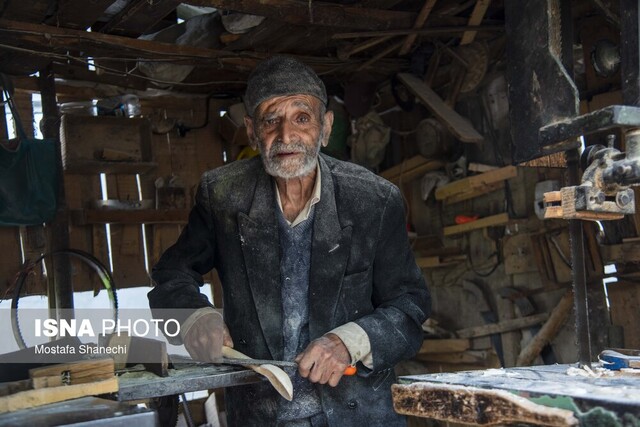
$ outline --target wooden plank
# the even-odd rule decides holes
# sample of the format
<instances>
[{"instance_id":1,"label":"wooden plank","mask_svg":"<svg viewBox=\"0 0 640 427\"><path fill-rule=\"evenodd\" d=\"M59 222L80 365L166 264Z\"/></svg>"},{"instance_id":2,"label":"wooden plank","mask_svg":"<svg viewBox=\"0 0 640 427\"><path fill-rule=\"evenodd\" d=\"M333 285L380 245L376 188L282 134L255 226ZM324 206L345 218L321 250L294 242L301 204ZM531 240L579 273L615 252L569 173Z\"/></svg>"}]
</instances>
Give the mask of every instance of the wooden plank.
<instances>
[{"instance_id":1,"label":"wooden plank","mask_svg":"<svg viewBox=\"0 0 640 427\"><path fill-rule=\"evenodd\" d=\"M458 352L462 352L468 350L470 347L470 343L469 339L463 339L455 338L453 339L428 339L424 340L418 353L419 354L434 354Z\"/></svg>"},{"instance_id":2,"label":"wooden plank","mask_svg":"<svg viewBox=\"0 0 640 427\"><path fill-rule=\"evenodd\" d=\"M472 338L521 329L536 325L546 321L549 316L547 313L542 313L520 318L510 319L497 323L489 324L481 326L467 328L456 331L457 335L462 338Z\"/></svg>"},{"instance_id":3,"label":"wooden plank","mask_svg":"<svg viewBox=\"0 0 640 427\"><path fill-rule=\"evenodd\" d=\"M444 257L436 256L416 257L416 263L420 269L424 269L442 267L444 267L458 264L467 260L467 255L458 255L456 256Z\"/></svg>"},{"instance_id":4,"label":"wooden plank","mask_svg":"<svg viewBox=\"0 0 640 427\"><path fill-rule=\"evenodd\" d=\"M413 28L417 29L423 27L424 23L425 23L434 7L437 0L426 0L418 15L414 23ZM417 36L417 34L411 34L406 37L402 46L400 50L399 55L404 55L408 53L411 47Z\"/></svg>"},{"instance_id":5,"label":"wooden plank","mask_svg":"<svg viewBox=\"0 0 640 427\"><path fill-rule=\"evenodd\" d=\"M63 383L70 385L82 384L111 379L115 375L114 364L114 360L109 358L94 360L85 360L71 363L57 364L28 370L30 377L34 382L34 389L50 386L36 379L55 377L62 380Z\"/></svg>"},{"instance_id":6,"label":"wooden plank","mask_svg":"<svg viewBox=\"0 0 640 427\"><path fill-rule=\"evenodd\" d=\"M502 213L500 214L494 215L486 217L464 224L445 227L443 229L444 236L449 236L488 227L504 225L509 222L509 217L508 213Z\"/></svg>"},{"instance_id":7,"label":"wooden plank","mask_svg":"<svg viewBox=\"0 0 640 427\"><path fill-rule=\"evenodd\" d=\"M409 28L415 20L416 15L414 13L338 5L329 3L314 1L310 8L307 4L292 0L191 0L190 4L194 5L215 7L219 9L258 15L288 23L307 26L312 25L369 30L379 30L397 28Z\"/></svg>"},{"instance_id":8,"label":"wooden plank","mask_svg":"<svg viewBox=\"0 0 640 427\"><path fill-rule=\"evenodd\" d=\"M4 382L0 383L0 397L5 396L32 389L32 382L29 378L28 380L20 380L8 382Z\"/></svg>"},{"instance_id":9,"label":"wooden plank","mask_svg":"<svg viewBox=\"0 0 640 427\"><path fill-rule=\"evenodd\" d=\"M118 391L118 379L114 377L111 379L97 382L39 389L20 392L12 395L0 398L0 413L16 411L22 409L30 408L52 403L64 401L85 396L97 395L116 392Z\"/></svg>"},{"instance_id":10,"label":"wooden plank","mask_svg":"<svg viewBox=\"0 0 640 427\"><path fill-rule=\"evenodd\" d=\"M573 291L568 291L553 310L540 330L528 344L523 348L518 357L517 362L517 366L526 366L532 363L546 345L552 342L566 322L570 314L573 307Z\"/></svg>"},{"instance_id":11,"label":"wooden plank","mask_svg":"<svg viewBox=\"0 0 640 427\"><path fill-rule=\"evenodd\" d=\"M612 324L623 327L624 345L627 348L640 348L640 310L637 309L640 307L640 287L637 283L621 280L617 282L607 284L607 288L610 306L611 320Z\"/></svg>"},{"instance_id":12,"label":"wooden plank","mask_svg":"<svg viewBox=\"0 0 640 427\"><path fill-rule=\"evenodd\" d=\"M579 422L574 416L572 411L549 407L534 403L524 398L503 390L491 390L447 384L435 384L423 382L406 385L392 384L392 395L395 411L400 414L416 416L451 422L479 425L497 425L526 423L557 427L577 426Z\"/></svg>"},{"instance_id":13,"label":"wooden plank","mask_svg":"<svg viewBox=\"0 0 640 427\"><path fill-rule=\"evenodd\" d=\"M63 175L67 207L70 211L81 209L93 200L101 200L100 180L98 174L88 175L71 175L66 173ZM99 278L91 267L83 263L76 262L72 272L73 287L75 292L90 290L96 291L103 288ZM79 225L75 223L71 222L69 228L69 237L70 247L84 251L89 253L93 253L93 231L92 226ZM108 261L105 265L108 267Z\"/></svg>"},{"instance_id":14,"label":"wooden plank","mask_svg":"<svg viewBox=\"0 0 640 427\"><path fill-rule=\"evenodd\" d=\"M399 186L403 183L408 183L422 176L427 172L439 169L444 166L444 161L427 159L419 155L405 161L399 165L393 167L388 170L381 173L381 176L387 179L391 182Z\"/></svg>"},{"instance_id":15,"label":"wooden plank","mask_svg":"<svg viewBox=\"0 0 640 427\"><path fill-rule=\"evenodd\" d=\"M450 204L478 196L499 189L503 187L503 181L517 177L519 169L515 166L504 167L468 177L453 182L436 189L436 200L444 200Z\"/></svg>"},{"instance_id":16,"label":"wooden plank","mask_svg":"<svg viewBox=\"0 0 640 427\"><path fill-rule=\"evenodd\" d=\"M143 286L149 283L148 274L146 270L143 248L141 224L121 224L111 224L112 257L114 268L113 274L115 282L121 287ZM139 200L139 196L136 178L132 175L115 175L111 182L115 181L115 187L108 184L108 197L121 200Z\"/></svg>"},{"instance_id":17,"label":"wooden plank","mask_svg":"<svg viewBox=\"0 0 640 427\"><path fill-rule=\"evenodd\" d=\"M433 90L418 78L408 73L401 73L397 76L407 87L410 91L420 99L427 109L433 113L447 128L454 135L463 142L474 143L479 143L484 140L483 136L475 130L469 121L465 118L461 116L444 102Z\"/></svg>"},{"instance_id":18,"label":"wooden plank","mask_svg":"<svg viewBox=\"0 0 640 427\"><path fill-rule=\"evenodd\" d=\"M470 17L468 23L469 26L475 26L480 25L487 10L492 0L478 0ZM477 33L474 31L468 31L464 33L460 42L460 46L469 44L473 42Z\"/></svg>"},{"instance_id":19,"label":"wooden plank","mask_svg":"<svg viewBox=\"0 0 640 427\"><path fill-rule=\"evenodd\" d=\"M423 37L441 37L454 36L465 31L500 32L504 31L504 26L494 25L490 25L472 27L466 26L453 25L451 26L432 27L420 29L408 29L386 30L372 31L346 32L336 33L332 35L331 39L348 39L372 37L393 36L405 36L411 34L417 34Z\"/></svg>"},{"instance_id":20,"label":"wooden plank","mask_svg":"<svg viewBox=\"0 0 640 427\"><path fill-rule=\"evenodd\" d=\"M172 224L186 224L189 216L190 209L163 209L117 210L104 210L86 209L82 210L71 211L71 216L72 222L79 225L96 224Z\"/></svg>"},{"instance_id":21,"label":"wooden plank","mask_svg":"<svg viewBox=\"0 0 640 427\"><path fill-rule=\"evenodd\" d=\"M428 159L420 155L415 156L404 160L399 164L381 172L379 175L388 180L392 180L403 173L409 170L413 169L426 163Z\"/></svg>"}]
</instances>

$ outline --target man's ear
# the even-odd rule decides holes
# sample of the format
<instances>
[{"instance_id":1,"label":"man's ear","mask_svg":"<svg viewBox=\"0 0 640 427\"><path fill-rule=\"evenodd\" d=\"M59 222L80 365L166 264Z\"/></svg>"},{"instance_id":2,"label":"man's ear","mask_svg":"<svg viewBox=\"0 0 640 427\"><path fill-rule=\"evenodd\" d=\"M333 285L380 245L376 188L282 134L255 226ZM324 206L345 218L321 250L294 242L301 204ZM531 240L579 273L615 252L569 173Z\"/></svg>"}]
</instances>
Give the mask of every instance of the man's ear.
<instances>
[{"instance_id":1,"label":"man's ear","mask_svg":"<svg viewBox=\"0 0 640 427\"><path fill-rule=\"evenodd\" d=\"M322 142L322 146L325 147L328 145L332 128L334 117L333 111L327 111L324 116L324 130L323 128L324 137Z\"/></svg>"},{"instance_id":2,"label":"man's ear","mask_svg":"<svg viewBox=\"0 0 640 427\"><path fill-rule=\"evenodd\" d=\"M257 150L257 142L255 137L253 121L251 117L250 117L246 115L244 117L244 122L249 143L252 149Z\"/></svg>"}]
</instances>

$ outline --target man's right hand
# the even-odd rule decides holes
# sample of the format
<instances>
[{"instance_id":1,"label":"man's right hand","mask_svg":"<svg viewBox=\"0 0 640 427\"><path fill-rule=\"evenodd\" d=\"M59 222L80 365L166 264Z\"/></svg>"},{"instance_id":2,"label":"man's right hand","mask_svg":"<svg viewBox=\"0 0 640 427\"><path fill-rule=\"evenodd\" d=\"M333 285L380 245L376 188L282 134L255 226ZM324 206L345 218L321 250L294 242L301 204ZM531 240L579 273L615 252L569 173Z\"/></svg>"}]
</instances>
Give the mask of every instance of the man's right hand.
<instances>
[{"instance_id":1,"label":"man's right hand","mask_svg":"<svg viewBox=\"0 0 640 427\"><path fill-rule=\"evenodd\" d=\"M222 356L221 351L223 345L233 348L233 342L226 326L219 313L213 312L204 315L196 320L194 324L188 330L183 340L185 347L193 359L206 362L218 362Z\"/></svg>"}]
</instances>

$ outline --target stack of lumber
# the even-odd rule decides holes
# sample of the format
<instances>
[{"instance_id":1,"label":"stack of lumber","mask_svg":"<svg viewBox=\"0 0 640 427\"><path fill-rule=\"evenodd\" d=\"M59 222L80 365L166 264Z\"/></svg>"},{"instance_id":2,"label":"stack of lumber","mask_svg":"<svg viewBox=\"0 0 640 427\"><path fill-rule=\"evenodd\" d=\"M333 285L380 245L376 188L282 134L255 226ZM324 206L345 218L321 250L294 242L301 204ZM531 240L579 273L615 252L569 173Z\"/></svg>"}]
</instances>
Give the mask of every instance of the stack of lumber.
<instances>
[{"instance_id":1,"label":"stack of lumber","mask_svg":"<svg viewBox=\"0 0 640 427\"><path fill-rule=\"evenodd\" d=\"M29 373L29 379L4 383L0 383L0 413L10 412L87 396L118 392L118 381L115 375L113 359L108 359L88 360L71 363L53 365L31 369Z\"/></svg>"}]
</instances>

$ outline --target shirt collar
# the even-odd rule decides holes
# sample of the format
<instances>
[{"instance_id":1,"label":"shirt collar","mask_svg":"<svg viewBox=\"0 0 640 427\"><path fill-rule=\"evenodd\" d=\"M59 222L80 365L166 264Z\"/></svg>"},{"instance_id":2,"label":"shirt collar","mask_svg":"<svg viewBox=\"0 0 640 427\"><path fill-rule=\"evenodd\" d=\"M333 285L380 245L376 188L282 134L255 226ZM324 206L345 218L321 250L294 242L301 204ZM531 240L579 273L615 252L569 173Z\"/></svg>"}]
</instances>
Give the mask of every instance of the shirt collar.
<instances>
[{"instance_id":1,"label":"shirt collar","mask_svg":"<svg viewBox=\"0 0 640 427\"><path fill-rule=\"evenodd\" d=\"M298 216L292 221L285 219L290 226L294 227L304 221L307 220L311 212L311 208L320 201L321 191L321 171L319 162L318 158L316 169L316 177L313 191L311 196ZM274 179L275 192L278 206L282 213L282 204L281 199L277 185Z\"/></svg>"}]
</instances>

